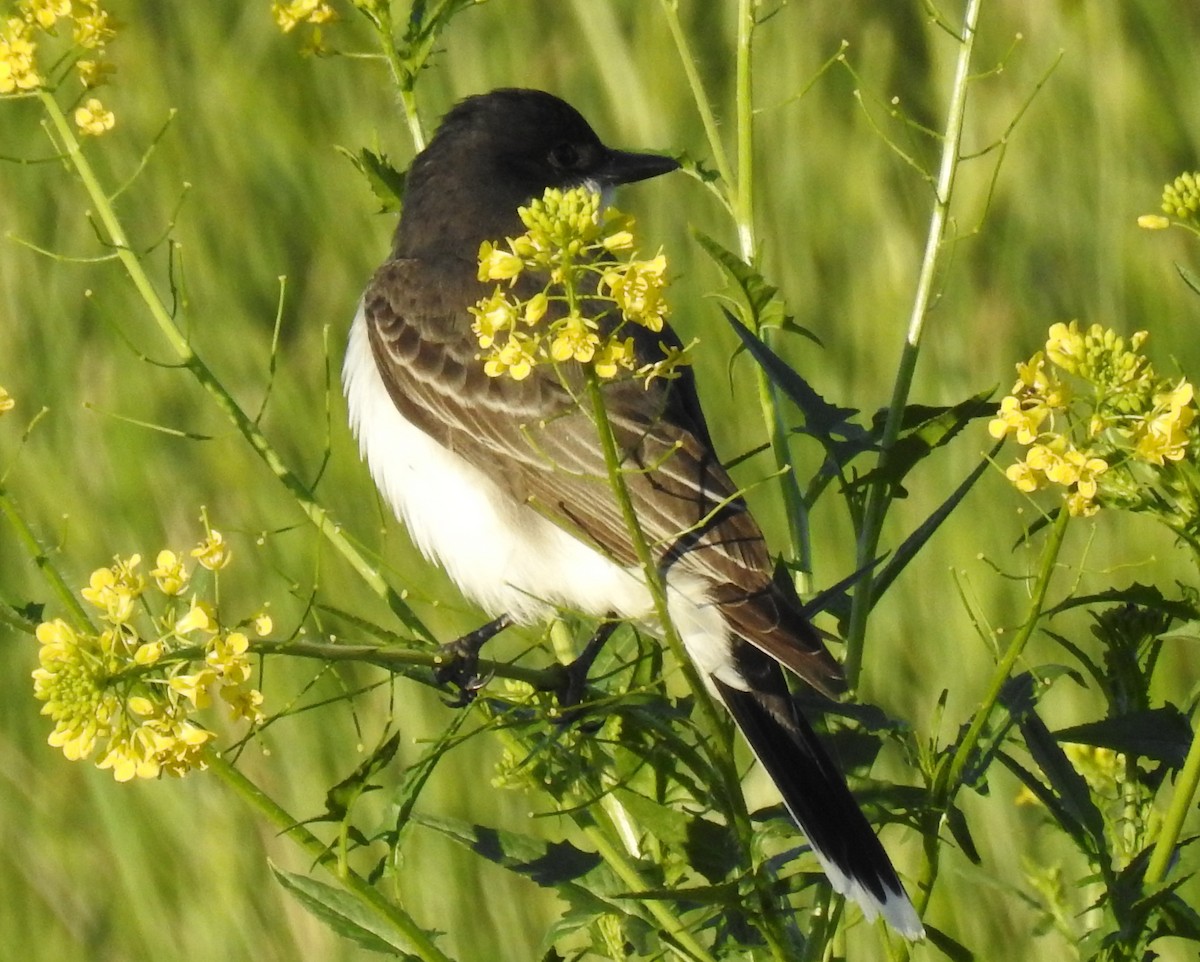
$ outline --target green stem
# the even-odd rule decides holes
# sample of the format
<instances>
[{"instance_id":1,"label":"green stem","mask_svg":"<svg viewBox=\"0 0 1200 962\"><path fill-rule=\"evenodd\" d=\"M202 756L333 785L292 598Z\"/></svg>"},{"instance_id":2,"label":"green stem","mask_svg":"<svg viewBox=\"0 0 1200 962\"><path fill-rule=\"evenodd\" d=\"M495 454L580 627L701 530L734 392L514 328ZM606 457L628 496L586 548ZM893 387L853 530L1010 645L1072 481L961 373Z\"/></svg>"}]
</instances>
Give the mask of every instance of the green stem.
<instances>
[{"instance_id":1,"label":"green stem","mask_svg":"<svg viewBox=\"0 0 1200 962\"><path fill-rule=\"evenodd\" d=\"M33 531L10 498L4 488L0 485L0 510L10 523L23 547L43 575L58 598L72 625L78 631L95 634L95 628L88 614L75 594L51 560L49 553L44 550Z\"/></svg>"},{"instance_id":2,"label":"green stem","mask_svg":"<svg viewBox=\"0 0 1200 962\"><path fill-rule=\"evenodd\" d=\"M110 201L52 93L41 89L38 95L64 146L65 152L79 176L120 262L179 361L210 395L270 470L282 483L318 530L347 561L374 592L381 597L405 624L428 639L433 637L417 616L346 536L324 506L317 502L306 485L284 462L257 426L193 349L154 287L133 249Z\"/></svg>"},{"instance_id":3,"label":"green stem","mask_svg":"<svg viewBox=\"0 0 1200 962\"><path fill-rule=\"evenodd\" d=\"M754 229L754 184L753 66L754 0L739 0L737 15L737 40L735 82L737 169L732 168L720 136L720 130L679 18L677 0L662 0L661 6L704 128L710 151L724 185L726 202L734 218L740 255L747 264L753 264L757 256L757 241ZM812 589L808 577L812 570L811 544L808 532L807 505L794 472L787 426L784 422L778 389L760 366L756 368L756 391L768 437L784 504L789 536L788 555L799 569L798 587L803 595ZM767 340L768 332L755 328L755 333Z\"/></svg>"},{"instance_id":4,"label":"green stem","mask_svg":"<svg viewBox=\"0 0 1200 962\"><path fill-rule=\"evenodd\" d=\"M1013 638L993 673L991 682L981 704L954 755L939 795L948 804L958 791L964 770L975 750L1003 689L1041 618L1049 585L1052 579L1071 516L1063 505L1051 527L1041 555L1038 574L1034 584L1027 618Z\"/></svg>"},{"instance_id":5,"label":"green stem","mask_svg":"<svg viewBox=\"0 0 1200 962\"><path fill-rule=\"evenodd\" d=\"M426 932L404 910L390 902L357 873L339 864L337 854L280 806L215 750L209 750L206 757L210 770L247 804L302 849L311 860L326 867L344 888L385 925L421 959L427 962L452 962L451 958L441 951Z\"/></svg>"},{"instance_id":6,"label":"green stem","mask_svg":"<svg viewBox=\"0 0 1200 962\"><path fill-rule=\"evenodd\" d=\"M415 666L436 669L445 665L447 656L436 651L384 646L333 644L296 640L283 641L257 640L252 643L252 650L258 654L280 654L329 662L351 662L372 665L397 674ZM542 669L526 667L512 663L480 659L478 663L479 671L484 675L525 682L539 690L554 691L563 681L563 667L558 665Z\"/></svg>"},{"instance_id":7,"label":"green stem","mask_svg":"<svg viewBox=\"0 0 1200 962\"><path fill-rule=\"evenodd\" d=\"M584 833L596 848L598 853L632 892L648 891L650 887L635 865L609 835L593 824L583 826ZM650 913L677 944L698 962L716 962L707 950L697 942L695 938L671 911L667 904L657 899L649 899L644 903Z\"/></svg>"},{"instance_id":8,"label":"green stem","mask_svg":"<svg viewBox=\"0 0 1200 962\"><path fill-rule=\"evenodd\" d=\"M1191 745L1183 768L1176 782L1175 792L1156 841L1145 875L1144 885L1151 886L1162 882L1165 878L1187 815L1200 785L1200 723L1195 728Z\"/></svg>"},{"instance_id":9,"label":"green stem","mask_svg":"<svg viewBox=\"0 0 1200 962\"><path fill-rule=\"evenodd\" d=\"M625 482L621 457L618 451L611 423L608 417L598 376L590 367L587 371L588 399L597 428L611 487L618 504L653 603L655 616L661 627L663 639L682 671L697 701L712 750L722 743L720 717L710 693L691 660L670 616L665 585L642 529Z\"/></svg>"},{"instance_id":10,"label":"green stem","mask_svg":"<svg viewBox=\"0 0 1200 962\"><path fill-rule=\"evenodd\" d=\"M982 0L968 0L959 41L959 48L948 113L932 212L907 332L881 442L881 451L877 470L881 477L869 489L857 547L857 568L865 573L854 594L846 639L846 676L851 688L857 685L861 671L867 619L875 601L872 562L876 556L883 524L892 496L887 471L900 430L913 379L926 317L928 313L945 233L958 165L961 159L961 146L971 59Z\"/></svg>"}]
</instances>

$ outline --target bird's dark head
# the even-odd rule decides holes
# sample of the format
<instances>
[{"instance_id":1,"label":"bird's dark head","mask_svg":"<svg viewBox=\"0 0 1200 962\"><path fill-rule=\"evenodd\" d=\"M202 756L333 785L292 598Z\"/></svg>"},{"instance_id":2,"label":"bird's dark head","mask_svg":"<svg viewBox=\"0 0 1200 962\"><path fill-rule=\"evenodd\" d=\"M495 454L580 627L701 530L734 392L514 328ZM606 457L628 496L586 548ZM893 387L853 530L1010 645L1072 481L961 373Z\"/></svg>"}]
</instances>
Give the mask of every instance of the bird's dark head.
<instances>
[{"instance_id":1,"label":"bird's dark head","mask_svg":"<svg viewBox=\"0 0 1200 962\"><path fill-rule=\"evenodd\" d=\"M605 146L581 114L563 100L539 90L502 89L464 99L448 113L430 143L415 159L408 174L404 208L396 239L396 254L407 256L451 250L473 256L480 241L518 234L522 229L515 210L552 187L566 189L587 184L600 191L675 170L679 163L666 156L616 150Z\"/></svg>"}]
</instances>

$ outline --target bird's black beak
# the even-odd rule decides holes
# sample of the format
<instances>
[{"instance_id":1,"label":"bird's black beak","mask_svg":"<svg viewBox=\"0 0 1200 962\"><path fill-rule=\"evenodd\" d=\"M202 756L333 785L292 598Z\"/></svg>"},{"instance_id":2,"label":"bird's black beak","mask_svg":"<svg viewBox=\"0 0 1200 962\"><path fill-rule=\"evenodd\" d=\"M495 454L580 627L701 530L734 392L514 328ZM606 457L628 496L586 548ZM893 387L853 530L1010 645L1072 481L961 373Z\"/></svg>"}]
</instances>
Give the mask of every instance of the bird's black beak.
<instances>
[{"instance_id":1,"label":"bird's black beak","mask_svg":"<svg viewBox=\"0 0 1200 962\"><path fill-rule=\"evenodd\" d=\"M610 187L639 181L670 172L679 168L680 164L671 157L655 154L630 152L610 149L593 177L603 186Z\"/></svg>"}]
</instances>

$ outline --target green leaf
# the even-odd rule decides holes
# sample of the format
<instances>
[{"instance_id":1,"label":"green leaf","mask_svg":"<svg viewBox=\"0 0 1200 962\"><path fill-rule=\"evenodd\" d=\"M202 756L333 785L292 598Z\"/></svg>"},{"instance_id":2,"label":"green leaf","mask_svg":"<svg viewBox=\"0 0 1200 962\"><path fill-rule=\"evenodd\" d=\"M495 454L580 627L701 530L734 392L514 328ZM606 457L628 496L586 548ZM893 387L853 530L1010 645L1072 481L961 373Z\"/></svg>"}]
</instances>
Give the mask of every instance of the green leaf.
<instances>
[{"instance_id":1,"label":"green leaf","mask_svg":"<svg viewBox=\"0 0 1200 962\"><path fill-rule=\"evenodd\" d=\"M997 444L950 494L897 548L877 576L873 584L871 607L875 605L899 575L960 503L990 465L991 459L1000 448Z\"/></svg>"},{"instance_id":2,"label":"green leaf","mask_svg":"<svg viewBox=\"0 0 1200 962\"><path fill-rule=\"evenodd\" d=\"M1182 620L1193 619L1198 615L1195 607L1183 600L1174 600L1166 598L1157 586L1134 583L1126 588L1108 590L1092 594L1069 597L1058 605L1045 611L1048 617L1073 608L1109 604L1133 604L1141 607L1163 612Z\"/></svg>"},{"instance_id":3,"label":"green leaf","mask_svg":"<svg viewBox=\"0 0 1200 962\"><path fill-rule=\"evenodd\" d=\"M581 878L603 863L599 854L584 851L567 842L550 842L535 837L488 827L455 819L414 814L412 820L467 847L477 854L544 887L556 888Z\"/></svg>"},{"instance_id":4,"label":"green leaf","mask_svg":"<svg viewBox=\"0 0 1200 962\"><path fill-rule=\"evenodd\" d=\"M1085 848L1107 864L1108 859L1103 817L1093 800L1085 779L1077 771L1035 711L1031 710L1018 719L1018 725L1033 759L1045 775L1052 789L1061 801L1063 807L1086 833L1089 843Z\"/></svg>"},{"instance_id":5,"label":"green leaf","mask_svg":"<svg viewBox=\"0 0 1200 962\"><path fill-rule=\"evenodd\" d=\"M924 927L928 941L953 962L974 962L975 956L963 945L939 929L930 925L926 922Z\"/></svg>"},{"instance_id":6,"label":"green leaf","mask_svg":"<svg viewBox=\"0 0 1200 962\"><path fill-rule=\"evenodd\" d=\"M376 790L380 786L370 784L370 779L389 764L394 757L398 748L400 736L398 732L380 743L372 753L351 774L328 790L325 801L326 812L315 821L343 820L356 799L367 791Z\"/></svg>"},{"instance_id":7,"label":"green leaf","mask_svg":"<svg viewBox=\"0 0 1200 962\"><path fill-rule=\"evenodd\" d=\"M784 326L787 317L784 303L777 288L767 282L757 270L708 235L698 230L693 230L693 234L699 244L734 283L741 292L748 311L748 319L753 330L760 331L765 326ZM798 329L816 343L817 339L809 331Z\"/></svg>"},{"instance_id":8,"label":"green leaf","mask_svg":"<svg viewBox=\"0 0 1200 962\"><path fill-rule=\"evenodd\" d=\"M1173 768L1182 767L1192 740L1192 729L1186 715L1172 704L1158 708L1139 711L1055 731L1053 736L1060 742L1076 743L1111 749L1128 755L1142 757L1165 763Z\"/></svg>"},{"instance_id":9,"label":"green leaf","mask_svg":"<svg viewBox=\"0 0 1200 962\"><path fill-rule=\"evenodd\" d=\"M368 949L411 962L421 961L409 952L406 939L349 893L301 875L284 871L269 863L271 869L279 883L306 909L338 934Z\"/></svg>"},{"instance_id":10,"label":"green leaf","mask_svg":"<svg viewBox=\"0 0 1200 962\"><path fill-rule=\"evenodd\" d=\"M1182 265L1176 262L1175 267L1181 278L1190 289L1196 294L1200 294L1200 278Z\"/></svg>"},{"instance_id":11,"label":"green leaf","mask_svg":"<svg viewBox=\"0 0 1200 962\"><path fill-rule=\"evenodd\" d=\"M742 342L769 377L800 410L805 420L804 432L810 435L824 447L834 468L843 469L854 456L877 447L866 429L849 419L859 412L851 408L840 407L827 401L800 376L794 369L730 312L723 308L723 312Z\"/></svg>"},{"instance_id":12,"label":"green leaf","mask_svg":"<svg viewBox=\"0 0 1200 962\"><path fill-rule=\"evenodd\" d=\"M365 148L356 153L341 146L334 148L350 161L365 178L370 189L380 204L379 213L398 213L402 208L406 182L406 173L391 166L383 153L377 154Z\"/></svg>"},{"instance_id":13,"label":"green leaf","mask_svg":"<svg viewBox=\"0 0 1200 962\"><path fill-rule=\"evenodd\" d=\"M904 479L912 468L938 448L948 443L973 421L994 416L998 406L988 400L994 392L993 388L970 397L950 407L933 407L921 405L909 405L903 412L900 431L885 465L855 479L855 486L868 486L884 481L900 491ZM878 441L882 439L887 416L886 409L876 413L870 434Z\"/></svg>"}]
</instances>

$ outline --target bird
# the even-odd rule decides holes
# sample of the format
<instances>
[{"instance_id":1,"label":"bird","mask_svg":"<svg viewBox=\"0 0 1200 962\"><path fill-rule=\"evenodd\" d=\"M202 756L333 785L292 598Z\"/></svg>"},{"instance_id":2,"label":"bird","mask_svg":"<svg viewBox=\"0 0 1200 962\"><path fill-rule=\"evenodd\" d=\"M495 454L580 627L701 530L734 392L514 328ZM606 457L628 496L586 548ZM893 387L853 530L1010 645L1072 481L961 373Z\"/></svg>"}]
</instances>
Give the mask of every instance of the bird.
<instances>
[{"instance_id":1,"label":"bird","mask_svg":"<svg viewBox=\"0 0 1200 962\"><path fill-rule=\"evenodd\" d=\"M494 618L481 638L512 624L538 623L560 610L654 626L654 605L627 526L610 485L595 425L560 375L539 365L521 380L485 374L469 308L492 291L478 276L480 244L524 233L518 210L552 188L588 187L608 199L617 187L662 175L680 167L670 155L608 148L576 109L550 92L505 87L465 98L450 109L406 173L402 209L390 253L367 286L351 325L342 374L350 426L378 490L427 559L440 563L465 596ZM700 677L729 711L814 851L834 889L911 940L923 937L923 926L885 850L789 690L785 669L819 692L836 697L843 689L842 671L807 618L790 579L777 577L761 530L715 452L690 368L681 366L673 379L613 378L603 383L604 406L624 465L629 498L663 578L669 615ZM640 360L653 362L680 342L669 327L634 344ZM539 282L519 277L515 290L530 297Z\"/></svg>"}]
</instances>

